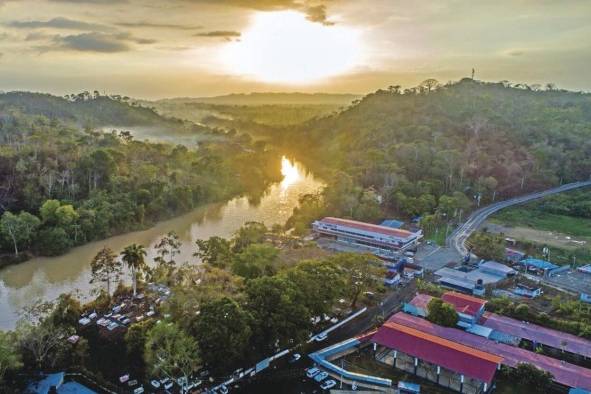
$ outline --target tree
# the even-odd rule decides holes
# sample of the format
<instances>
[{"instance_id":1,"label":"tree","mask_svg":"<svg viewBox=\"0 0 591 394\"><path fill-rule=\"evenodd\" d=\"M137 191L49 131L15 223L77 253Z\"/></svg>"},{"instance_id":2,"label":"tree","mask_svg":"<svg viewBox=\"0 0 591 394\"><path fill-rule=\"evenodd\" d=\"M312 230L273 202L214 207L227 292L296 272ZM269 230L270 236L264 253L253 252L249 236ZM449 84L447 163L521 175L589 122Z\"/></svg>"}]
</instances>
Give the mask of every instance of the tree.
<instances>
[{"instance_id":1,"label":"tree","mask_svg":"<svg viewBox=\"0 0 591 394\"><path fill-rule=\"evenodd\" d=\"M483 232L478 232L469 237L469 244L472 248L472 250L480 259L502 261L505 255L505 250L504 241L501 236Z\"/></svg>"},{"instance_id":2,"label":"tree","mask_svg":"<svg viewBox=\"0 0 591 394\"><path fill-rule=\"evenodd\" d=\"M427 90L428 92L432 92L430 91L434 90L440 86L439 82L436 79L430 78L421 83L420 86Z\"/></svg>"},{"instance_id":3,"label":"tree","mask_svg":"<svg viewBox=\"0 0 591 394\"><path fill-rule=\"evenodd\" d=\"M345 277L346 284L345 288L348 289L348 294L350 301L351 308L355 308L359 297L363 292L368 290L376 284L377 278L383 277L384 273L383 265L380 260L373 256L368 254L367 255L354 253L344 253L333 256L330 260L340 267Z\"/></svg>"},{"instance_id":4,"label":"tree","mask_svg":"<svg viewBox=\"0 0 591 394\"><path fill-rule=\"evenodd\" d=\"M35 246L42 255L53 256L62 254L72 246L72 242L65 230L60 227L51 227L40 230L36 241Z\"/></svg>"},{"instance_id":5,"label":"tree","mask_svg":"<svg viewBox=\"0 0 591 394\"><path fill-rule=\"evenodd\" d=\"M302 295L297 294L299 290L285 279L278 276L267 276L247 281L245 308L253 317L253 340L256 344L261 356L270 351L277 351L280 347L296 343L306 338L311 326L310 320L311 316L309 310L296 300L301 299Z\"/></svg>"},{"instance_id":6,"label":"tree","mask_svg":"<svg viewBox=\"0 0 591 394\"><path fill-rule=\"evenodd\" d=\"M150 319L139 322L130 326L125 334L124 339L127 354L130 360L137 361L140 363L134 366L140 369L144 369L144 352L146 347L146 343L148 339L148 331L155 325L154 321Z\"/></svg>"},{"instance_id":7,"label":"tree","mask_svg":"<svg viewBox=\"0 0 591 394\"><path fill-rule=\"evenodd\" d=\"M25 365L31 368L43 369L56 367L62 359L61 355L67 351L66 347L67 343L66 339L76 331L73 330L43 322L37 324L21 323L17 328L17 332L19 337L18 344Z\"/></svg>"},{"instance_id":8,"label":"tree","mask_svg":"<svg viewBox=\"0 0 591 394\"><path fill-rule=\"evenodd\" d=\"M263 223L255 222L246 222L234 235L232 240L233 246L233 250L238 253L245 249L248 245L256 243L261 243L264 239L264 237L267 232L267 228Z\"/></svg>"},{"instance_id":9,"label":"tree","mask_svg":"<svg viewBox=\"0 0 591 394\"><path fill-rule=\"evenodd\" d=\"M26 247L29 245L36 231L40 224L40 220L35 216L24 211L17 215L14 214L8 211L5 211L0 220L0 232L6 240L11 241L13 245L15 254L18 256L19 252L19 246Z\"/></svg>"},{"instance_id":10,"label":"tree","mask_svg":"<svg viewBox=\"0 0 591 394\"><path fill-rule=\"evenodd\" d=\"M159 265L171 267L175 265L174 257L180 253L180 248L182 244L179 239L179 237L174 231L170 231L167 235L162 238L155 246L157 254L155 260Z\"/></svg>"},{"instance_id":11,"label":"tree","mask_svg":"<svg viewBox=\"0 0 591 394\"><path fill-rule=\"evenodd\" d=\"M111 249L105 246L96 254L91 263L91 270L92 272L91 283L97 281L106 283L107 289L107 294L110 298L111 292L111 286L110 288L111 281L117 281L121 275L122 269L122 265L121 261L117 259L117 257Z\"/></svg>"},{"instance_id":12,"label":"tree","mask_svg":"<svg viewBox=\"0 0 591 394\"><path fill-rule=\"evenodd\" d=\"M174 380L180 376L187 382L192 373L196 371L200 365L201 361L198 347L196 341L174 323L166 323L162 322L156 324L148 331L144 354L145 362L151 372L157 376L164 376Z\"/></svg>"},{"instance_id":13,"label":"tree","mask_svg":"<svg viewBox=\"0 0 591 394\"><path fill-rule=\"evenodd\" d=\"M508 372L509 377L515 384L532 392L541 393L549 392L552 385L553 375L546 371L542 370L531 364L527 363L520 363Z\"/></svg>"},{"instance_id":14,"label":"tree","mask_svg":"<svg viewBox=\"0 0 591 394\"><path fill-rule=\"evenodd\" d=\"M237 302L227 297L206 302L201 307L200 313L193 330L198 343L204 361L211 370L221 374L233 370L245 357L248 353L247 349L252 332L250 326L252 318Z\"/></svg>"},{"instance_id":15,"label":"tree","mask_svg":"<svg viewBox=\"0 0 591 394\"><path fill-rule=\"evenodd\" d=\"M0 386L4 381L4 377L7 371L11 370L15 370L21 367L22 365L19 353L16 344L15 336L13 332L0 331Z\"/></svg>"},{"instance_id":16,"label":"tree","mask_svg":"<svg viewBox=\"0 0 591 394\"><path fill-rule=\"evenodd\" d=\"M224 268L230 262L231 258L230 242L222 237L214 236L206 240L199 239L195 241L198 249L194 256L199 258L203 262L219 268Z\"/></svg>"},{"instance_id":17,"label":"tree","mask_svg":"<svg viewBox=\"0 0 591 394\"><path fill-rule=\"evenodd\" d=\"M434 298L427 304L427 319L432 322L446 327L456 327L459 317L453 306L450 304L446 303L439 298Z\"/></svg>"},{"instance_id":18,"label":"tree","mask_svg":"<svg viewBox=\"0 0 591 394\"><path fill-rule=\"evenodd\" d=\"M234 256L232 264L232 272L247 279L252 279L263 276L268 276L273 275L276 271L276 264L279 252L279 250L272 246L264 244L250 244L240 253Z\"/></svg>"},{"instance_id":19,"label":"tree","mask_svg":"<svg viewBox=\"0 0 591 394\"><path fill-rule=\"evenodd\" d=\"M137 272L143 270L145 267L145 261L144 259L147 253L142 245L133 244L124 248L121 254L122 259L130 270L132 274L133 292L133 296L135 297L137 293Z\"/></svg>"}]
</instances>

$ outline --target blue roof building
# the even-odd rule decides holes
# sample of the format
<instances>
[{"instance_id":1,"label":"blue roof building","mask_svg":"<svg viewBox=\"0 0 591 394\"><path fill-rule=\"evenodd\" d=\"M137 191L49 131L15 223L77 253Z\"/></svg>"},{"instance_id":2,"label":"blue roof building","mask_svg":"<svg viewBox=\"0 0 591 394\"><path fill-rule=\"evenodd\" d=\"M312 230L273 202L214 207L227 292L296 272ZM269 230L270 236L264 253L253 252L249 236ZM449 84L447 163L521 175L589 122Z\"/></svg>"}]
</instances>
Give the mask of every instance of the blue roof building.
<instances>
[{"instance_id":1,"label":"blue roof building","mask_svg":"<svg viewBox=\"0 0 591 394\"><path fill-rule=\"evenodd\" d=\"M383 226L397 229L401 228L404 224L404 222L398 220L390 219L388 220L384 220L381 224L381 226Z\"/></svg>"}]
</instances>

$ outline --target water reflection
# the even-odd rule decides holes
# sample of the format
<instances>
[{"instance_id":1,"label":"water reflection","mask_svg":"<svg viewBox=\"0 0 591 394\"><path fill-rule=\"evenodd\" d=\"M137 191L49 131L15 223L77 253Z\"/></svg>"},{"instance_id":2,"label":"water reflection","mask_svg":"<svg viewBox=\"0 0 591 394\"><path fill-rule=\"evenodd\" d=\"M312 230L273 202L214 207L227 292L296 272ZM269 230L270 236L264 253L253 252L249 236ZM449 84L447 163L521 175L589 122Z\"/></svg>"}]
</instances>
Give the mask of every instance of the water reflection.
<instances>
[{"instance_id":1,"label":"water reflection","mask_svg":"<svg viewBox=\"0 0 591 394\"><path fill-rule=\"evenodd\" d=\"M89 263L100 248L106 245L118 252L131 243L144 244L148 250L148 260L155 257L154 246L162 235L174 230L179 236L183 244L180 255L176 257L179 262L193 262L194 241L215 235L227 237L231 236L245 221L260 221L269 226L285 222L298 202L298 198L303 194L317 192L323 185L300 165L283 157L282 162L283 181L272 185L256 203L252 205L247 197L236 198L223 204L211 204L194 210L182 216L160 223L147 230L130 233L91 243L74 249L65 255L51 258L37 258L21 264L8 267L0 271L0 328L5 329L13 328L18 318L18 311L40 300L52 300L64 292L78 291L81 298L87 298L91 291Z\"/></svg>"}]
</instances>

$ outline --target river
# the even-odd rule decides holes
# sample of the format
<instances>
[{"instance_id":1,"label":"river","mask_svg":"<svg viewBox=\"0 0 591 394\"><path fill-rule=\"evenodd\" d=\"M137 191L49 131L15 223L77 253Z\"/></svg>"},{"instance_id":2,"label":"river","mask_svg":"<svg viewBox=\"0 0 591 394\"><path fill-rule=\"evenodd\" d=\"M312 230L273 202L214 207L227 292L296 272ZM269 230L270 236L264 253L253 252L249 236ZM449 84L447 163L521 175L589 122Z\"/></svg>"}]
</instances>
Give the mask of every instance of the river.
<instances>
[{"instance_id":1,"label":"river","mask_svg":"<svg viewBox=\"0 0 591 394\"><path fill-rule=\"evenodd\" d=\"M174 231L178 234L183 244L177 262L194 262L195 240L208 238L215 235L225 237L229 237L247 221L256 221L263 222L268 226L285 223L301 195L318 191L323 187L323 183L308 172L298 163L283 158L282 163L283 180L270 186L257 204L250 204L248 197L239 197L224 203L208 204L176 218L161 222L146 230L129 233L90 243L73 249L66 254L56 257L39 257L17 265L10 266L0 270L0 329L6 330L14 328L24 307L30 306L40 301L51 301L63 293L73 293L83 300L87 300L98 285L90 285L90 262L99 249L105 245L118 252L131 243L138 243L147 247L149 261L154 257L154 245L166 233Z\"/></svg>"}]
</instances>

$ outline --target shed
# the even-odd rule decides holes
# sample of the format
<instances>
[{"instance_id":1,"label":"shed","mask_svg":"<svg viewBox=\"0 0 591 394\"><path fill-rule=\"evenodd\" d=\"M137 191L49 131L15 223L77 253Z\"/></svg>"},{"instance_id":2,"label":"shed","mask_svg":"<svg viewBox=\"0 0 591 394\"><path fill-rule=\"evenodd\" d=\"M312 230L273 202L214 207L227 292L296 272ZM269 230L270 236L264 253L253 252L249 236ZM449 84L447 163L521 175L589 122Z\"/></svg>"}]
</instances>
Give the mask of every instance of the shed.
<instances>
[{"instance_id":1,"label":"shed","mask_svg":"<svg viewBox=\"0 0 591 394\"><path fill-rule=\"evenodd\" d=\"M385 220L379 225L392 228L397 229L401 228L404 224L404 222L398 220L392 219L389 219Z\"/></svg>"}]
</instances>

